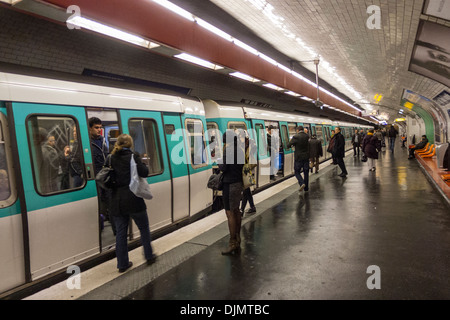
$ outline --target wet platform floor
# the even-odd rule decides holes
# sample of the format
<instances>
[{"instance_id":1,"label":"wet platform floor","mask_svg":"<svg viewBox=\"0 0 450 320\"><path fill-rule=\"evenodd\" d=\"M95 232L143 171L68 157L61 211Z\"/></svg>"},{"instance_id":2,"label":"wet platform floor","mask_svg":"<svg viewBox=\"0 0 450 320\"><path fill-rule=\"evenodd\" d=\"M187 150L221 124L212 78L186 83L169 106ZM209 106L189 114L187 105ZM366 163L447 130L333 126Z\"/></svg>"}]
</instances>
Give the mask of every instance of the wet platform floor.
<instances>
[{"instance_id":1,"label":"wet platform floor","mask_svg":"<svg viewBox=\"0 0 450 320\"><path fill-rule=\"evenodd\" d=\"M310 191L299 193L297 183L257 204L257 214L243 219L241 252L233 256L222 256L221 251L228 245L228 230L225 222L160 256L153 266L142 265L85 295L81 299L172 300L226 300L375 299L450 299L450 209L421 170L417 161L407 160L407 151L398 147L393 155L386 151L377 163L377 171L369 172L369 166L350 154L344 159L349 173L347 178L340 178L338 166L331 166L311 176Z\"/></svg>"}]
</instances>

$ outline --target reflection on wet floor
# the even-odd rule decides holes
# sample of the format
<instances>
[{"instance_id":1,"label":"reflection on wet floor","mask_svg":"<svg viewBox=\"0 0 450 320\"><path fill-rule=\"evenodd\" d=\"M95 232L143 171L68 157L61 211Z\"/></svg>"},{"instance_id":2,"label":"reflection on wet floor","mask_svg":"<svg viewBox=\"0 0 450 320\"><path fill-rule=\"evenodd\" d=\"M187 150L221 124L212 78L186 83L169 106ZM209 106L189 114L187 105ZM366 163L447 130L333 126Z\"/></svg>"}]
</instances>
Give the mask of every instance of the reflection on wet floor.
<instances>
[{"instance_id":1,"label":"reflection on wet floor","mask_svg":"<svg viewBox=\"0 0 450 320\"><path fill-rule=\"evenodd\" d=\"M350 175L345 178L338 177L339 169L334 167L311 177L310 191L299 193L296 184L264 203L257 205L258 212L265 211L249 220L243 225L241 235L242 241L240 254L233 256L223 256L219 253L228 244L228 237L224 237L130 295L126 299L248 300L272 299L277 300L316 299L450 299L450 282L448 278L448 267L450 263L450 216L449 209L427 180L415 161L408 161L406 150L398 150L393 154L385 153L377 163L377 171L369 172L368 164L360 162L359 158L347 157L345 162ZM381 289L370 290L367 285L374 270L371 266L379 267L379 277Z\"/></svg>"}]
</instances>

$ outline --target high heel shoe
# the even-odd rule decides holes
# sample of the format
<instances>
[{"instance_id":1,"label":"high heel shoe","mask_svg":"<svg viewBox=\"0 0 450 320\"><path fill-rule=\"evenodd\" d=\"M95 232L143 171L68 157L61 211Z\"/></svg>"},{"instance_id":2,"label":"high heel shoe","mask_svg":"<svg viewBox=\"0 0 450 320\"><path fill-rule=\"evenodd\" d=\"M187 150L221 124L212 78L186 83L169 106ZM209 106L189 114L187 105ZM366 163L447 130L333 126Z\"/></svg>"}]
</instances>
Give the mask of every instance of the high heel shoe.
<instances>
[{"instance_id":1,"label":"high heel shoe","mask_svg":"<svg viewBox=\"0 0 450 320\"><path fill-rule=\"evenodd\" d=\"M240 248L240 247L237 241L235 240L231 241L230 240L229 246L226 250L221 252L222 255L233 255L239 252Z\"/></svg>"}]
</instances>

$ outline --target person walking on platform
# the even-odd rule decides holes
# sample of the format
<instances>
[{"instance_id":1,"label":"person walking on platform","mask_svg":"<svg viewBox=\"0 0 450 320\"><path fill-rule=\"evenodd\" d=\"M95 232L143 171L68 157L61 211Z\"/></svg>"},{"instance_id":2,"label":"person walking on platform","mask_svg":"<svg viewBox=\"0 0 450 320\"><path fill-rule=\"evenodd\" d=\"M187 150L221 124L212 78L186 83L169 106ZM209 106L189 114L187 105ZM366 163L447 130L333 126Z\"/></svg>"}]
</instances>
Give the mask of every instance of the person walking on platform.
<instances>
[{"instance_id":1,"label":"person walking on platform","mask_svg":"<svg viewBox=\"0 0 450 320\"><path fill-rule=\"evenodd\" d=\"M288 144L287 147L295 146L295 151L294 155L295 159L294 168L295 175L297 179L300 186L299 192L304 190L307 191L309 190L309 162L310 156L309 143L309 139L308 135L304 131L303 125L302 126L297 127L297 134L294 135L291 140ZM304 177L301 176L302 169Z\"/></svg>"},{"instance_id":2,"label":"person walking on platform","mask_svg":"<svg viewBox=\"0 0 450 320\"><path fill-rule=\"evenodd\" d=\"M317 139L316 135L314 134L309 141L310 156L311 168L311 174L313 169L315 166L315 174L319 173L319 158L323 156L322 143L321 141Z\"/></svg>"},{"instance_id":3,"label":"person walking on platform","mask_svg":"<svg viewBox=\"0 0 450 320\"><path fill-rule=\"evenodd\" d=\"M395 125L391 125L391 126L388 133L389 145L389 149L390 149L392 153L394 153L395 143L396 137L398 133L394 126Z\"/></svg>"},{"instance_id":4,"label":"person walking on platform","mask_svg":"<svg viewBox=\"0 0 450 320\"><path fill-rule=\"evenodd\" d=\"M223 149L223 158L218 160L219 169L223 172L223 203L227 217L230 236L229 244L228 248L221 252L224 255L236 254L239 250L241 241L240 236L242 218L239 206L242 198L243 186L242 173L245 161L245 157L244 153L245 147L243 143L242 144L233 130L227 130L223 136L223 141L224 145Z\"/></svg>"},{"instance_id":5,"label":"person walking on platform","mask_svg":"<svg viewBox=\"0 0 450 320\"><path fill-rule=\"evenodd\" d=\"M140 232L144 255L148 265L154 263L156 258L151 245L151 237L146 205L144 199L136 196L129 188L131 178L130 167L131 156L135 159L138 176L146 178L149 171L147 167L141 160L140 156L132 151L133 145L133 140L131 136L127 134L121 134L118 138L112 153L111 160L111 165L114 170L115 176L115 185L112 189L111 206L111 214L114 220L116 227L116 245L117 267L121 273L130 268L133 264L129 260L127 244L128 229L130 218L134 220Z\"/></svg>"},{"instance_id":6,"label":"person walking on platform","mask_svg":"<svg viewBox=\"0 0 450 320\"><path fill-rule=\"evenodd\" d=\"M370 169L368 170L372 171L376 171L376 167L375 160L378 159L378 154L381 149L381 141L374 135L374 131L375 130L371 129L364 138L363 141L362 145L362 149L365 155L367 156Z\"/></svg>"},{"instance_id":7,"label":"person walking on platform","mask_svg":"<svg viewBox=\"0 0 450 320\"><path fill-rule=\"evenodd\" d=\"M359 135L357 128L352 136L352 144L354 152L354 157L360 156L360 147L362 142L362 138L360 134Z\"/></svg>"},{"instance_id":8,"label":"person walking on platform","mask_svg":"<svg viewBox=\"0 0 450 320\"><path fill-rule=\"evenodd\" d=\"M338 175L341 177L346 177L348 174L343 158L345 157L345 139L341 132L341 131L340 127L336 127L335 130L335 134L334 138L335 138L334 146L333 151L334 149L334 155L336 159L336 161L342 172Z\"/></svg>"}]
</instances>

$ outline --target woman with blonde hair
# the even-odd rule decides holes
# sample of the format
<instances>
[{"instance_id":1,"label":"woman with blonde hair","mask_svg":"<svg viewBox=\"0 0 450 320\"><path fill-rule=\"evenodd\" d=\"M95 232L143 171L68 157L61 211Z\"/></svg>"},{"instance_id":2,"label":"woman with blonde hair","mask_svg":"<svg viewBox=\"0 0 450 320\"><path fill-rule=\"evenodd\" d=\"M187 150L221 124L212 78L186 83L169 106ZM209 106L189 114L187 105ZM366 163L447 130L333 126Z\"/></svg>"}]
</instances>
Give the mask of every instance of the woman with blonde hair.
<instances>
[{"instance_id":1,"label":"woman with blonde hair","mask_svg":"<svg viewBox=\"0 0 450 320\"><path fill-rule=\"evenodd\" d=\"M115 178L115 183L112 189L111 204L110 211L116 226L116 245L117 267L121 273L130 268L133 264L128 258L127 235L130 217L134 220L139 229L145 257L148 265L152 264L156 258L151 245L151 238L148 218L144 199L138 197L130 190L129 186L131 178L130 169L130 165L131 157L134 156L137 168L138 176L147 178L149 170L142 162L140 156L132 151L133 145L133 140L131 136L127 134L120 134L111 154L111 165L114 170Z\"/></svg>"}]
</instances>

